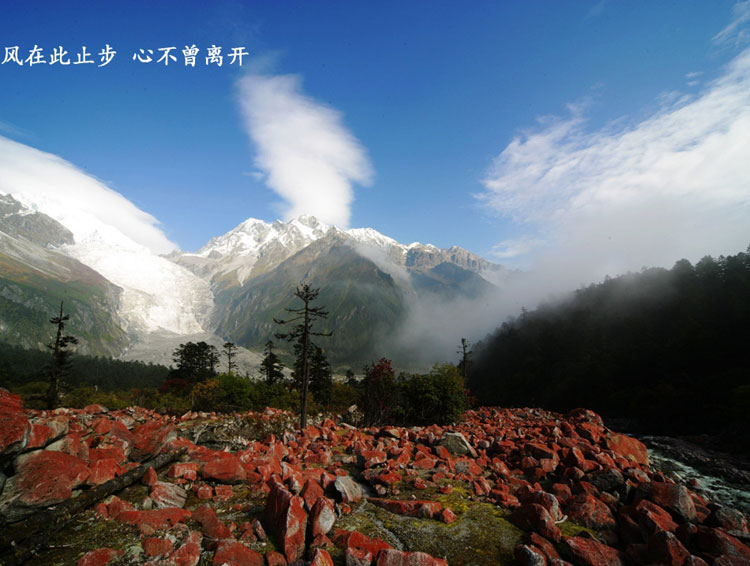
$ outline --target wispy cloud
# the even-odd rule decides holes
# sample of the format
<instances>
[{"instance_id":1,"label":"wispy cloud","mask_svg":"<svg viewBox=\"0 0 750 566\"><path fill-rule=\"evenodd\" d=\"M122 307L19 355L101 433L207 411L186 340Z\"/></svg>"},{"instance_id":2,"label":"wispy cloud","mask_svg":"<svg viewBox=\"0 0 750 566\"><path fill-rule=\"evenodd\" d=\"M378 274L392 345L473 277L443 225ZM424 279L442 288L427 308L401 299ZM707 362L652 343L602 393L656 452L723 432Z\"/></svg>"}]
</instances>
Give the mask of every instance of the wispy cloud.
<instances>
[{"instance_id":1,"label":"wispy cloud","mask_svg":"<svg viewBox=\"0 0 750 566\"><path fill-rule=\"evenodd\" d=\"M590 276L648 265L666 265L681 257L695 258L705 254L731 253L744 249L750 241L750 50L743 51L719 75L692 98L684 95L663 97L661 110L640 122L594 130L587 128L584 109L571 108L568 118L544 118L537 127L516 137L495 160L483 182L485 191L477 197L492 209L519 222L531 234L520 242L544 243L548 254L587 265Z\"/></svg>"},{"instance_id":2,"label":"wispy cloud","mask_svg":"<svg viewBox=\"0 0 750 566\"><path fill-rule=\"evenodd\" d=\"M266 184L284 200L283 215L288 219L304 214L311 214L326 222L346 229L349 223L354 183L368 185L372 180L373 172L366 150L344 125L341 113L309 97L302 92L300 76L292 75L275 75L251 74L239 80L239 100L247 132L256 147L255 166L264 173Z\"/></svg>"},{"instance_id":3,"label":"wispy cloud","mask_svg":"<svg viewBox=\"0 0 750 566\"><path fill-rule=\"evenodd\" d=\"M138 208L123 196L62 158L0 136L0 193L8 194L61 222L72 231L77 241L93 238L103 231L109 232L108 238L120 238L125 246L131 241L147 247L157 253L167 253L177 248L158 227L158 222L154 217Z\"/></svg>"},{"instance_id":4,"label":"wispy cloud","mask_svg":"<svg viewBox=\"0 0 750 566\"><path fill-rule=\"evenodd\" d=\"M736 4L733 8L733 17L731 22L711 39L718 45L723 45L727 44L734 45L746 45L750 37L750 0L744 0Z\"/></svg>"}]
</instances>

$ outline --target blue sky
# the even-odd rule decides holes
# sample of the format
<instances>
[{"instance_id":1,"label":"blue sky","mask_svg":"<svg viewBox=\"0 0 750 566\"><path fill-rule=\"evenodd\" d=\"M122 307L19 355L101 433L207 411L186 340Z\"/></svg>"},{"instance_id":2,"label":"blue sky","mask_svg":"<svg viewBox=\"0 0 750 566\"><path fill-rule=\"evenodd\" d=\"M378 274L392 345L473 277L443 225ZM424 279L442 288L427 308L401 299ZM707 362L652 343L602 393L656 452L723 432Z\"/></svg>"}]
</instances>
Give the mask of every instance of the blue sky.
<instances>
[{"instance_id":1,"label":"blue sky","mask_svg":"<svg viewBox=\"0 0 750 566\"><path fill-rule=\"evenodd\" d=\"M73 59L83 44L95 55L108 43L118 53L107 67L0 64L0 136L57 156L116 191L157 219L168 239L190 252L251 216L269 221L308 211L340 225L373 228L404 243L422 241L445 247L456 244L496 261L522 266L551 257L593 257L592 274L742 250L750 243L750 126L747 94L749 2L698 1L694 2L178 2L37 2L4 4L0 21L0 53L17 44L23 56L38 44L48 59L54 47L63 46ZM211 44L248 49L244 65L205 66L201 59ZM176 45L178 60L167 66L132 61L136 51ZM201 49L196 68L185 67L179 50L194 43Z\"/></svg>"}]
</instances>

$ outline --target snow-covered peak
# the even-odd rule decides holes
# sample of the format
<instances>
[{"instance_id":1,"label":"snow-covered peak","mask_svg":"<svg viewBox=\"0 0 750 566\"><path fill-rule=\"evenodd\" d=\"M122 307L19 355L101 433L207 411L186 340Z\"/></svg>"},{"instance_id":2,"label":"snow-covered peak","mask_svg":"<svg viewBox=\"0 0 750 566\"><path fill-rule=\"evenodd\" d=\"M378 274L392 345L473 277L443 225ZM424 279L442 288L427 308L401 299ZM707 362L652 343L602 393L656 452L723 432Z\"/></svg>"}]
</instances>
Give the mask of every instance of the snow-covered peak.
<instances>
[{"instance_id":1,"label":"snow-covered peak","mask_svg":"<svg viewBox=\"0 0 750 566\"><path fill-rule=\"evenodd\" d=\"M332 227L320 222L313 216L302 216L287 222L277 221L269 223L253 218L249 218L222 236L213 238L196 253L184 255L218 259L224 256L257 256L261 255L263 248L271 244L280 245L293 253L325 235Z\"/></svg>"}]
</instances>

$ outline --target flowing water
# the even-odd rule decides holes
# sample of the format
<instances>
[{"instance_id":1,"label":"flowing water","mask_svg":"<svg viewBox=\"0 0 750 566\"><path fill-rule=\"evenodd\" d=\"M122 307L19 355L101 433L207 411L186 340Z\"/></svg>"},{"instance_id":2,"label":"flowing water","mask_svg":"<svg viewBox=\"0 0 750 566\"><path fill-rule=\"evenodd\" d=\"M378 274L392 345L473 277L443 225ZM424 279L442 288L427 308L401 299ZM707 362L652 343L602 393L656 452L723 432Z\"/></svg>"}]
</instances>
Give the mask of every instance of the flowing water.
<instances>
[{"instance_id":1,"label":"flowing water","mask_svg":"<svg viewBox=\"0 0 750 566\"><path fill-rule=\"evenodd\" d=\"M689 488L713 502L740 510L747 516L750 516L750 486L734 484L722 478L704 473L685 463L675 459L656 449L649 448L649 455L651 459L652 468L657 469L668 476L683 483L688 484Z\"/></svg>"}]
</instances>

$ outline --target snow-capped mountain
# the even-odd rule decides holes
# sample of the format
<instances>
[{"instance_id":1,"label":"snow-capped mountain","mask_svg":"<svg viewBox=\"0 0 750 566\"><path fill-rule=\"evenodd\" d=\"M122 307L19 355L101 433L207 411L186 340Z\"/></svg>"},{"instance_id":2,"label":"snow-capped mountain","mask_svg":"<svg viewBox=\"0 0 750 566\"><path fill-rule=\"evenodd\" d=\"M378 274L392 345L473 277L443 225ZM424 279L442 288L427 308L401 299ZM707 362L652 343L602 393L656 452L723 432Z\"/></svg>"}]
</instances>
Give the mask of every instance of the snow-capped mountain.
<instances>
[{"instance_id":1,"label":"snow-capped mountain","mask_svg":"<svg viewBox=\"0 0 750 566\"><path fill-rule=\"evenodd\" d=\"M227 340L257 351L280 330L273 320L294 304L293 290L302 282L321 288L320 303L330 310L330 326L336 330L328 345L333 362L362 362L377 354L376 346L382 336L392 335L416 306L451 302L457 298L474 300L495 289L511 272L459 247L444 249L418 243L402 244L370 228L343 230L325 224L311 216L270 223L250 218L222 236L215 237L195 253L174 252L162 256L102 217L60 200L54 202L33 193L0 197L0 309L0 337L9 335L10 312L19 305L34 309L42 329L51 306L76 285L75 297L87 297L74 305L77 310L88 313L91 350L157 359L155 348L199 336L213 337L212 342ZM32 289L23 288L22 282L32 276L40 283ZM43 345L43 339L26 340L17 337L16 343ZM113 347L102 346L107 336L113 337Z\"/></svg>"},{"instance_id":2,"label":"snow-capped mountain","mask_svg":"<svg viewBox=\"0 0 750 566\"><path fill-rule=\"evenodd\" d=\"M447 304L455 299L474 300L497 288L511 272L457 246L446 249L418 243L402 244L370 228L343 230L325 224L311 216L302 216L290 221L268 223L251 217L224 235L214 238L195 253L172 253L167 257L211 282L215 304L209 325L216 333L244 346L259 348L280 330L273 320L294 305L293 290L303 281L321 289L320 303L331 310L330 325L337 330L327 344L333 360L342 362L361 361L378 354L376 350L383 336L392 336L414 308L428 303Z\"/></svg>"},{"instance_id":3,"label":"snow-capped mountain","mask_svg":"<svg viewBox=\"0 0 750 566\"><path fill-rule=\"evenodd\" d=\"M14 196L20 207L19 215L40 215L53 219L70 233L71 237L54 247L57 252L77 260L100 274L110 282L122 289L117 315L121 326L129 333L137 336L158 330L184 334L206 331L202 323L209 316L213 301L208 283L188 270L161 256L131 238L114 226L72 205L48 200L29 193L20 193Z\"/></svg>"},{"instance_id":4,"label":"snow-capped mountain","mask_svg":"<svg viewBox=\"0 0 750 566\"><path fill-rule=\"evenodd\" d=\"M457 246L444 250L429 244L424 245L417 242L405 245L370 228L343 230L323 223L313 216L301 216L287 222L278 221L269 223L253 218L249 218L227 233L212 239L196 253L172 253L170 258L210 281L219 288L235 285L242 286L249 280L266 273L314 242L326 236L343 238L367 255L379 252L381 263L401 268L432 268L446 261L476 273L492 283L499 283L507 271Z\"/></svg>"}]
</instances>

